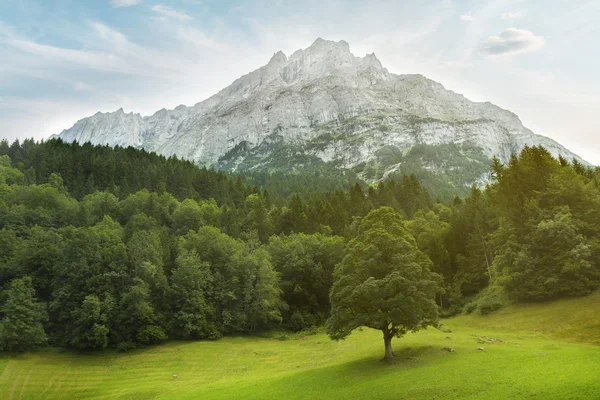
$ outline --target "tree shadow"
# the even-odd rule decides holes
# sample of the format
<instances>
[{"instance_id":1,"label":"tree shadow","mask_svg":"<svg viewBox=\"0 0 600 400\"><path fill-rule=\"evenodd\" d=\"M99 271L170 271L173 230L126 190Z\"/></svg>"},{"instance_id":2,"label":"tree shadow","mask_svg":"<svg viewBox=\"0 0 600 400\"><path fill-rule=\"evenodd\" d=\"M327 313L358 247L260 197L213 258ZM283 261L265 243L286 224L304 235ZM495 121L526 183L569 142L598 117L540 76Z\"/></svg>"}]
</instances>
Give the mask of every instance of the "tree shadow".
<instances>
[{"instance_id":1,"label":"tree shadow","mask_svg":"<svg viewBox=\"0 0 600 400\"><path fill-rule=\"evenodd\" d=\"M232 393L245 393L245 399L283 398L288 399L328 398L356 398L357 393L364 392L365 386L379 387L380 383L384 384L388 379L393 378L394 384L404 386L403 380L408 379L408 375L404 376L402 371L428 366L432 361L432 355L440 350L432 346L399 347L395 352L395 359L391 362L384 361L375 355L343 363L308 369L276 379L264 381L260 380L246 386L234 386L230 388L221 387L197 391L198 395L207 398L225 399L235 397ZM372 393L373 398L380 398L377 393ZM405 387L410 388L411 383L407 381ZM434 383L432 390L437 390Z\"/></svg>"}]
</instances>

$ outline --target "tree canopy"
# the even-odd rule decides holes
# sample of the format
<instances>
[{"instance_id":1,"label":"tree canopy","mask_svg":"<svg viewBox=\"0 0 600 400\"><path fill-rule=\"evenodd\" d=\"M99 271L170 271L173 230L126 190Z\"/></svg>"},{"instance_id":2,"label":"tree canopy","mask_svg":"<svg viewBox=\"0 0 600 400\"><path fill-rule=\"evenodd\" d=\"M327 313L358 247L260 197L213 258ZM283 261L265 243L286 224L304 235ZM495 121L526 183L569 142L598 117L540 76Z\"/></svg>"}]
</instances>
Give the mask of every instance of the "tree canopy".
<instances>
[{"instance_id":1,"label":"tree canopy","mask_svg":"<svg viewBox=\"0 0 600 400\"><path fill-rule=\"evenodd\" d=\"M332 339L343 339L355 329L364 326L382 331L385 345L385 359L390 361L393 357L391 342L393 337L400 337L409 331L417 331L436 323L438 309L434 299L439 288L437 275L431 272L431 262L427 256L417 248L415 240L405 227L401 217L390 207L383 207L370 212L360 224L358 235L347 244L343 260L335 269L333 286L330 293L331 303L331 314L328 321L327 330Z\"/></svg>"},{"instance_id":2,"label":"tree canopy","mask_svg":"<svg viewBox=\"0 0 600 400\"><path fill-rule=\"evenodd\" d=\"M247 179L196 166L187 161L167 158L141 150L65 143L58 140L36 143L28 139L21 143L0 141L0 345L5 349L25 350L45 343L79 349L115 347L122 350L170 339L215 339L228 334L247 334L270 329L300 330L321 325L329 318L330 335L340 339L360 325L383 330L391 353L391 338L432 323L437 310L446 317L462 311L488 313L513 302L539 301L587 294L600 287L600 171L563 158L555 159L543 147L526 148L506 165L494 159L492 179L483 187L472 187L469 195L447 203L434 202L414 174L370 185L347 181L346 189L320 190L302 179L260 176L260 187Z\"/></svg>"}]
</instances>

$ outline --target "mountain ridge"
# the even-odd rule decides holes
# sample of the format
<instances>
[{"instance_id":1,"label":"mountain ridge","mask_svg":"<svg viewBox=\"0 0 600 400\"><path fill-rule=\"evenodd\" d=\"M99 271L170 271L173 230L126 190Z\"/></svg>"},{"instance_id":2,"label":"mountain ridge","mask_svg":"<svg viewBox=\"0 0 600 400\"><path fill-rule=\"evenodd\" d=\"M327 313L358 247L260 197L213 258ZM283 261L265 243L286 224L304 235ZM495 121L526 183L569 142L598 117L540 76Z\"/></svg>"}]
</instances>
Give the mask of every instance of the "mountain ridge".
<instances>
[{"instance_id":1,"label":"mountain ridge","mask_svg":"<svg viewBox=\"0 0 600 400\"><path fill-rule=\"evenodd\" d=\"M351 170L367 181L375 181L405 169L403 158L416 146L456 145L449 155L443 155L438 165L427 167L427 159L420 167L434 173L446 174L443 157L470 159L469 153L474 147L488 160L495 156L506 162L525 146L543 145L554 155L586 162L550 138L535 134L524 126L516 114L488 102L474 102L419 74L397 75L389 72L373 53L358 58L351 53L349 44L344 41L335 42L318 38L312 45L289 56L280 51L275 53L266 65L241 77L211 97L192 106L181 105L171 110L162 109L149 116L125 112L122 108L113 113L98 113L80 120L71 128L63 130L58 136L64 140L135 147L192 160L200 165L211 166L230 171L267 169L296 171L320 164ZM476 155L480 175L484 180L490 164ZM461 188L477 182L472 178L450 183ZM293 157L309 160L292 165L287 161Z\"/></svg>"}]
</instances>

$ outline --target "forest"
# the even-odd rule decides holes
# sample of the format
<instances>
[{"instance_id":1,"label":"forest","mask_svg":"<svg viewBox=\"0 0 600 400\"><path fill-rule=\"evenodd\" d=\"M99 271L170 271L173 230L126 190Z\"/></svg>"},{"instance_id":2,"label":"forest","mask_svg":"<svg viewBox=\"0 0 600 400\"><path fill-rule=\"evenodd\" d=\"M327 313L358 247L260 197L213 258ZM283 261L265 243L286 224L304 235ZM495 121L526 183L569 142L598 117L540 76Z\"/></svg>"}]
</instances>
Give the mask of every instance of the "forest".
<instances>
[{"instance_id":1,"label":"forest","mask_svg":"<svg viewBox=\"0 0 600 400\"><path fill-rule=\"evenodd\" d=\"M436 301L428 316L449 316L461 312L485 314L511 304L586 295L600 286L600 170L551 156L543 147L527 147L505 165L494 159L492 181L484 188L472 187L469 195L446 203L434 200L413 174L372 185L352 181L342 190L326 179L312 181L300 175L283 177L237 176L195 166L191 162L134 149L61 142L60 140L0 142L0 350L22 351L46 344L80 350L113 347L124 352L137 346L177 339L217 339L225 335L252 334L271 329L299 331L328 323L334 335L343 336L348 324L335 331L341 302L332 310L330 299L344 289L337 281L344 270L352 270L352 260L370 254L366 241L373 239L374 229L389 220L389 247L397 240L415 247L413 258L426 266L428 290Z\"/></svg>"}]
</instances>

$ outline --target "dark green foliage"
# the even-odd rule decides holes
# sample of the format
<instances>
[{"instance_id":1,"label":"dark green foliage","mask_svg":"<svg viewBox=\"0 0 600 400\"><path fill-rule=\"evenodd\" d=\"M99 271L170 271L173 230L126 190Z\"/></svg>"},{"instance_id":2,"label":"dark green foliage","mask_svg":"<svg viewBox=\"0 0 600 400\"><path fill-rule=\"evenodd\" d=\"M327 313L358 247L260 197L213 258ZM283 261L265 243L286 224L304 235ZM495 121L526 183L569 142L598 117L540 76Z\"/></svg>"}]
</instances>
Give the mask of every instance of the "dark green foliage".
<instances>
[{"instance_id":1,"label":"dark green foliage","mask_svg":"<svg viewBox=\"0 0 600 400\"><path fill-rule=\"evenodd\" d=\"M443 282L444 292L438 293L438 303L441 308L448 307L452 301L452 286L455 280L456 270L447 247L447 244L451 237L451 226L449 222L452 211L451 209L441 204L436 204L435 209L426 213L421 210L417 212L413 219L407 222L407 227L415 239L420 250L428 256L432 262L432 271L437 273L443 277Z\"/></svg>"},{"instance_id":2,"label":"dark green foliage","mask_svg":"<svg viewBox=\"0 0 600 400\"><path fill-rule=\"evenodd\" d=\"M240 174L247 185L263 188L267 188L273 196L286 198L296 193L301 193L306 196L315 195L319 193L329 191L344 190L359 180L353 172L329 167L322 170L317 170L310 172L303 169L294 173L275 171L268 172L252 171L241 171Z\"/></svg>"},{"instance_id":3,"label":"dark green foliage","mask_svg":"<svg viewBox=\"0 0 600 400\"><path fill-rule=\"evenodd\" d=\"M2 317L0 323L0 349L6 351L24 351L45 344L47 340L47 336L44 330L43 325L47 318L46 311L43 305L37 302L31 278L25 276L24 278L12 280L4 294L5 299L0 311Z\"/></svg>"},{"instance_id":4,"label":"dark green foliage","mask_svg":"<svg viewBox=\"0 0 600 400\"><path fill-rule=\"evenodd\" d=\"M599 238L600 234L600 195L598 187L592 179L593 173L574 160L572 165L553 159L544 148L525 148L519 158L513 158L494 187L489 190L489 196L495 204L500 226L493 238L497 250L492 270L498 275L499 284L503 285L511 296L518 300L542 300L560 297L584 295L600 286Z\"/></svg>"},{"instance_id":5,"label":"dark green foliage","mask_svg":"<svg viewBox=\"0 0 600 400\"><path fill-rule=\"evenodd\" d=\"M201 227L197 232L190 231L179 241L179 256L174 274L176 281L176 302L179 306L174 310L178 316L177 323L184 327L184 336L215 338L227 333L252 331L262 326L281 321L280 311L285 305L280 299L279 277L273 270L268 256L262 249L251 250L241 242L230 237L213 227ZM198 321L206 321L203 328L198 325ZM181 280L184 276L188 278L188 282Z\"/></svg>"},{"instance_id":6,"label":"dark green foliage","mask_svg":"<svg viewBox=\"0 0 600 400\"><path fill-rule=\"evenodd\" d=\"M506 292L502 286L497 285L493 285L484 289L478 294L474 300L470 302L464 307L466 312L469 313L476 312L481 315L486 315L492 312L508 306L511 302Z\"/></svg>"},{"instance_id":7,"label":"dark green foliage","mask_svg":"<svg viewBox=\"0 0 600 400\"><path fill-rule=\"evenodd\" d=\"M25 183L25 175L20 171L18 169L12 168L10 156L4 154L0 156L0 184L6 184ZM5 149L8 150L8 148Z\"/></svg>"},{"instance_id":8,"label":"dark green foliage","mask_svg":"<svg viewBox=\"0 0 600 400\"><path fill-rule=\"evenodd\" d=\"M355 329L364 326L383 331L386 350L385 357L387 361L393 358L391 343L392 337L400 337L409 331L417 331L435 323L437 318L437 307L435 303L435 296L438 291L438 276L430 271L431 262L427 256L419 250L413 237L406 229L402 220L390 207L383 207L370 212L360 225L358 236L349 242L344 252L344 259L335 269L333 286L330 293L331 305L331 314L328 321L327 330L331 338L339 340L345 338Z\"/></svg>"},{"instance_id":9,"label":"dark green foliage","mask_svg":"<svg viewBox=\"0 0 600 400\"><path fill-rule=\"evenodd\" d=\"M274 268L281 276L281 287L283 291L283 298L290 308L291 317L299 312L309 316L317 323L323 322L329 311L329 290L332 284L334 267L341 261L344 242L343 238L335 236L327 236L319 233L310 235L300 233L287 236L273 237L267 248L271 256Z\"/></svg>"},{"instance_id":10,"label":"dark green foliage","mask_svg":"<svg viewBox=\"0 0 600 400\"><path fill-rule=\"evenodd\" d=\"M125 291L121 297L114 335L118 338L118 342L138 342L144 344L152 343L168 339L163 329L160 317L155 310L150 297L150 288L147 282L139 278L134 278L131 286Z\"/></svg>"},{"instance_id":11,"label":"dark green foliage","mask_svg":"<svg viewBox=\"0 0 600 400\"><path fill-rule=\"evenodd\" d=\"M75 328L71 333L71 338L70 345L76 348L82 349L93 348L106 348L109 342L109 336L110 330L108 325L109 321L109 316L114 307L114 300L109 296L102 302L96 295L87 295L81 306L73 311L73 315L75 319L74 324Z\"/></svg>"},{"instance_id":12,"label":"dark green foliage","mask_svg":"<svg viewBox=\"0 0 600 400\"><path fill-rule=\"evenodd\" d=\"M240 204L245 197L245 193L239 191L234 179L223 173L203 168L197 168L192 162L162 156L130 148L102 146L94 146L90 144L66 143L57 138L36 144L31 140L25 140L22 145L17 141L10 147L0 147L0 157L8 155L14 165L21 165L20 170L26 171L33 167L37 183L48 183L55 185L51 180L52 173L61 177L64 186L74 198L80 199L96 191L108 191L122 198L143 188L161 193L166 191L180 200L187 198L202 199L214 198L219 204L230 203ZM2 181L2 167L0 167L0 184ZM1 165L7 164L5 159Z\"/></svg>"},{"instance_id":13,"label":"dark green foliage","mask_svg":"<svg viewBox=\"0 0 600 400\"><path fill-rule=\"evenodd\" d=\"M291 330L295 332L298 332L304 329L306 325L303 317L301 313L299 312L294 312L291 317L288 324Z\"/></svg>"},{"instance_id":14,"label":"dark green foliage","mask_svg":"<svg viewBox=\"0 0 600 400\"><path fill-rule=\"evenodd\" d=\"M468 195L468 187L481 181L481 177L489 173L491 161L484 155L482 150L473 146L451 144L433 145L420 144L414 146L401 158L391 164L392 165L399 163L397 171L391 176L399 178L403 175L415 175L425 188L434 196L445 201L449 201L456 195Z\"/></svg>"},{"instance_id":15,"label":"dark green foliage","mask_svg":"<svg viewBox=\"0 0 600 400\"><path fill-rule=\"evenodd\" d=\"M244 220L243 225L245 231L250 232L255 231L259 239L262 243L266 243L274 231L274 227L268 215L267 203L267 199L262 198L256 194L251 194L246 199L245 205L248 212L247 218Z\"/></svg>"},{"instance_id":16,"label":"dark green foliage","mask_svg":"<svg viewBox=\"0 0 600 400\"><path fill-rule=\"evenodd\" d=\"M123 351L172 338L213 340L227 334L248 333L272 328L305 329L321 324L330 316L330 333L341 338L359 325L376 326L386 332L386 340L431 322L437 304L444 314L453 314L473 298L467 309L488 314L512 301L532 301L586 294L600 286L600 170L552 158L543 148L527 148L504 167L496 159L492 166L494 181L484 189L473 186L467 198L454 197L452 204L434 203L416 175L407 175L370 187L357 183L327 193L294 175L289 186L274 187L285 181L284 175L263 176L257 186L245 185L242 178L196 167L189 163L136 150L53 142L0 143L0 299L4 349L23 350L45 342L78 349L100 349L111 346ZM348 305L355 300L366 302L367 297L380 303L362 316L350 315ZM426 294L409 299L390 296L391 292L406 293L408 282ZM415 149L425 159L441 149ZM438 273L441 277L437 293L428 285ZM433 293L423 309L410 302L421 301ZM386 157L411 158L386 149ZM280 194L293 187L297 189L286 198ZM353 294L349 288L356 284L362 290ZM384 314L393 322L384 327Z\"/></svg>"}]
</instances>

